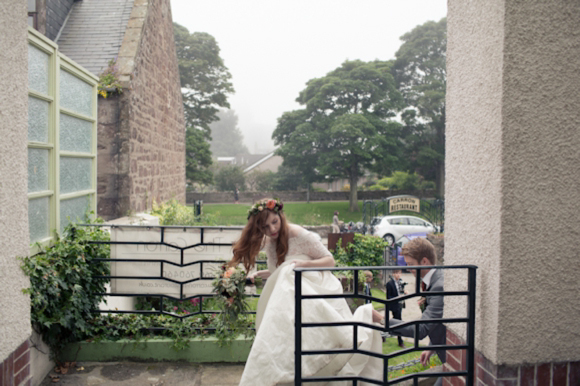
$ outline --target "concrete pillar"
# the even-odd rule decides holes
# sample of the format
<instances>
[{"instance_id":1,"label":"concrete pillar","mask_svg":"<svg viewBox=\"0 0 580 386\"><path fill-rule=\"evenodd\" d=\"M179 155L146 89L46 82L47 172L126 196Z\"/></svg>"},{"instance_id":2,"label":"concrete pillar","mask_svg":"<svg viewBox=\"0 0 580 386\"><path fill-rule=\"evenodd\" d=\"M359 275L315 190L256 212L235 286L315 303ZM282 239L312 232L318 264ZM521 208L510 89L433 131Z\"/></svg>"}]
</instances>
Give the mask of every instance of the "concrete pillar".
<instances>
[{"instance_id":1,"label":"concrete pillar","mask_svg":"<svg viewBox=\"0 0 580 386\"><path fill-rule=\"evenodd\" d=\"M580 92L580 2L563 0L547 2L540 0L491 0L479 1L449 0L448 12L446 166L446 193L445 264L478 264L476 340L478 378L491 385L501 379L513 385L536 379L538 385L553 379L555 384L576 385L580 378L578 275L580 262ZM446 298L445 317L465 316L465 301ZM465 281L465 274L446 272L445 290L463 288ZM450 324L448 340L460 341L465 339L465 330Z\"/></svg>"},{"instance_id":2,"label":"concrete pillar","mask_svg":"<svg viewBox=\"0 0 580 386\"><path fill-rule=\"evenodd\" d=\"M28 339L31 335L29 298L21 290L29 286L27 278L20 269L20 262L16 257L28 255L29 251L28 209L27 188L28 175L27 166L27 151L28 131L27 127L28 95L27 3L20 0L8 0L2 2L0 9L0 101L0 231L1 238L0 261L0 384L24 381L30 378L30 369L28 357L29 349Z\"/></svg>"}]
</instances>

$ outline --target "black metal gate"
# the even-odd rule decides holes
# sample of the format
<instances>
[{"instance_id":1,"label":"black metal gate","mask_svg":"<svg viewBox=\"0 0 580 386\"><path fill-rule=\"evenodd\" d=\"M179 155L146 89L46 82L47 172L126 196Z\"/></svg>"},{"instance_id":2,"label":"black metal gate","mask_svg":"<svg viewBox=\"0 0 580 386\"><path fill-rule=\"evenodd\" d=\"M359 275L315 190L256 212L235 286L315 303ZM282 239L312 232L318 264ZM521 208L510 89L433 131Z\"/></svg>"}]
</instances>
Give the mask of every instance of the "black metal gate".
<instances>
[{"instance_id":1,"label":"black metal gate","mask_svg":"<svg viewBox=\"0 0 580 386\"><path fill-rule=\"evenodd\" d=\"M302 323L301 305L303 300L314 299L325 299L341 297L348 298L368 299L377 302L383 303L388 311L388 304L411 298L422 296L426 292L421 292L420 285L421 281L417 279L414 293L387 300L377 299L360 293L358 287L354 285L354 292L337 295L302 295L302 272L313 271L354 270L354 283L358 282L359 270L393 270L399 267L350 267L328 268L296 268L295 283L295 385L299 386L306 382L352 381L352 385L357 385L359 381L380 385L388 385L395 384L412 379L417 386L419 378L450 377L466 376L466 385L473 386L474 378L474 363L476 280L476 266L470 265L458 265L456 266L415 266L405 267L409 270L416 270L419 276L419 270L433 268L449 270L463 269L468 271L467 291L455 291L429 292L429 296L465 296L467 300L467 316L459 318L447 318L414 320L397 325L397 328L409 325L415 325L415 337L413 346L391 354L385 354L357 349L357 327L364 327L388 333L396 327L389 328L389 312L385 316L385 326L355 322L307 323ZM440 350L454 350L465 349L467 353L466 371L417 373L407 375L388 381L389 359L411 352L426 350L425 346L419 346L419 325L428 323L465 323L467 327L467 343L460 345L439 345L429 346L429 349ZM383 359L383 380L371 379L363 376L303 377L302 372L302 356L323 354L363 354ZM328 327L332 326L353 326L353 349L319 350L302 351L302 328Z\"/></svg>"},{"instance_id":2,"label":"black metal gate","mask_svg":"<svg viewBox=\"0 0 580 386\"><path fill-rule=\"evenodd\" d=\"M205 237L208 231L216 231L241 230L243 227L187 226L156 226L134 225L88 224L76 224L75 227L94 227L140 229L159 229L159 239L153 242L135 241L88 241L92 244L125 245L132 245L150 248L163 246L178 251L180 257L179 262L170 261L162 259L122 258L93 259L93 261L105 261L111 263L150 263L158 264L157 274L145 276L133 275L129 276L109 275L98 275L94 278L114 280L146 280L179 284L179 296L172 296L158 293L110 292L94 294L99 296L122 297L146 297L159 299L159 310L122 310L114 309L104 310L94 309L93 313L165 315L180 319L189 318L201 314L208 314L219 313L219 310L208 310L203 308L203 298L210 298L218 295L209 293L189 296L184 295L184 286L197 281L212 281L215 277L213 270L207 267L215 267L227 262L226 260L199 260L192 262L186 262L184 256L186 251L195 248L207 246L214 247L231 247L231 243L209 242ZM184 315L178 315L164 311L163 304L168 299L182 301L188 301L194 299L199 299L199 308L194 312ZM178 230L185 232L194 231L199 232L200 238L199 242L187 245L177 246L166 239L166 232ZM181 280L163 274L168 267L199 267L199 276ZM265 264L266 261L257 260L256 264ZM216 328L205 328L204 330L211 332ZM255 311L247 311L246 314L255 314ZM246 295L252 297L259 297L259 295Z\"/></svg>"}]
</instances>

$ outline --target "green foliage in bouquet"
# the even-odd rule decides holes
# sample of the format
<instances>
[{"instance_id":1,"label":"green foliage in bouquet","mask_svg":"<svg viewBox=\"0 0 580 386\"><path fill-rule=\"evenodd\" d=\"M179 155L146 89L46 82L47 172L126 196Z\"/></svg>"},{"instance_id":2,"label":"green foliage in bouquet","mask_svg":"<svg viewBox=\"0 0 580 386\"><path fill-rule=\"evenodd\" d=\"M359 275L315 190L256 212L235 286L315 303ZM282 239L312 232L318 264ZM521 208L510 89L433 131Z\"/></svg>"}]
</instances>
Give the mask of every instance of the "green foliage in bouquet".
<instances>
[{"instance_id":1,"label":"green foliage in bouquet","mask_svg":"<svg viewBox=\"0 0 580 386\"><path fill-rule=\"evenodd\" d=\"M214 291L217 295L217 304L218 308L221 312L216 323L216 336L220 345L230 342L241 334L247 337L252 336L253 332L251 326L243 316L250 308L245 295L246 274L244 270L238 267L228 267L225 263L221 268L218 275L212 282Z\"/></svg>"}]
</instances>

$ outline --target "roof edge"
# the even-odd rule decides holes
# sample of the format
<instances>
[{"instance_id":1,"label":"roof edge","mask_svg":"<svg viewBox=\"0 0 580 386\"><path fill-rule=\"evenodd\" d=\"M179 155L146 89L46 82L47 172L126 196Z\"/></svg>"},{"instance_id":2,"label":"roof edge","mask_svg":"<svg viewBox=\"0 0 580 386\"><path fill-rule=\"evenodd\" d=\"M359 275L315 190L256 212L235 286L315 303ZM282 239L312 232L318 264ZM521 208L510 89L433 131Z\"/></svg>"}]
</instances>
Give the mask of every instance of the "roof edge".
<instances>
[{"instance_id":1,"label":"roof edge","mask_svg":"<svg viewBox=\"0 0 580 386\"><path fill-rule=\"evenodd\" d=\"M145 21L148 17L150 2L146 0L134 0L133 6L131 12L125 31L119 52L117 62L120 74L120 81L123 88L129 88L132 79L132 75L135 67L135 58L137 57L143 33Z\"/></svg>"}]
</instances>

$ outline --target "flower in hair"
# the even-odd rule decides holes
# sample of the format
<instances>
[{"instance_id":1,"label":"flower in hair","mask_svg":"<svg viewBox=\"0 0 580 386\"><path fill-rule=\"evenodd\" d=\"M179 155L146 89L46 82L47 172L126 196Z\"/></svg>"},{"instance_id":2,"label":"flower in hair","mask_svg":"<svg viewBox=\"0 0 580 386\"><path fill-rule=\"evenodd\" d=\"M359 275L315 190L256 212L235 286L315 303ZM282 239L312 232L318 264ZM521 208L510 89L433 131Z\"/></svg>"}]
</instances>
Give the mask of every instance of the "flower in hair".
<instances>
[{"instance_id":1,"label":"flower in hair","mask_svg":"<svg viewBox=\"0 0 580 386\"><path fill-rule=\"evenodd\" d=\"M283 203L278 199L268 199L266 200L261 200L257 202L249 209L248 214L248 219L253 215L257 214L261 212L265 209L272 211L277 214L283 209Z\"/></svg>"}]
</instances>

